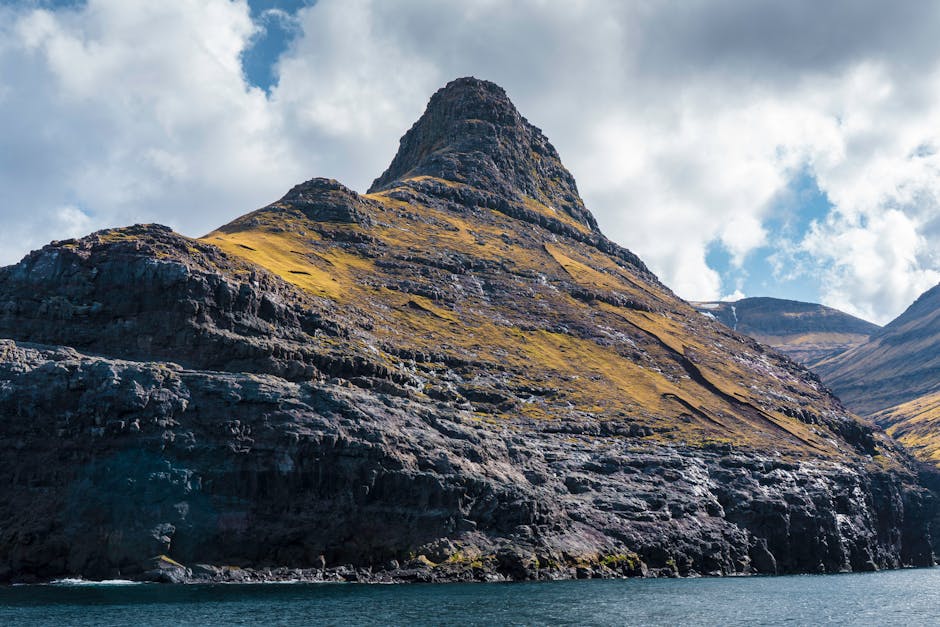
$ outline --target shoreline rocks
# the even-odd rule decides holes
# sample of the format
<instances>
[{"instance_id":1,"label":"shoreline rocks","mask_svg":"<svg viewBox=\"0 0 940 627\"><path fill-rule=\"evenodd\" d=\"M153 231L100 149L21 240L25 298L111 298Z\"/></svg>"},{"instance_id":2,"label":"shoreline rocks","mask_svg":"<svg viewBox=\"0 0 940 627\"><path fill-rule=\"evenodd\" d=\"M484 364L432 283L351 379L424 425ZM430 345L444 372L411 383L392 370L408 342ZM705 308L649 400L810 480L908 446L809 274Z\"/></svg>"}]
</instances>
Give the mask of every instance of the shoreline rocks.
<instances>
[{"instance_id":1,"label":"shoreline rocks","mask_svg":"<svg viewBox=\"0 0 940 627\"><path fill-rule=\"evenodd\" d=\"M9 422L1 435L0 480L9 487L0 509L0 557L7 582L29 574L45 580L69 576L175 581L233 579L236 571L194 565L228 563L250 580L270 568L315 569L331 580L429 581L601 577L635 575L670 576L862 571L933 563L928 529L936 514L936 499L915 478L896 470L878 473L824 460L792 460L745 450L722 452L655 445L642 437L578 435L577 424L560 433L556 425L527 424L523 435L501 426L481 426L460 413L432 416L410 399L332 384L298 385L274 376L193 371L166 364L122 361L82 355L73 350L24 345L4 340L0 380L0 412ZM141 555L167 556L141 567ZM130 412L126 419L105 418Z\"/></svg>"}]
</instances>

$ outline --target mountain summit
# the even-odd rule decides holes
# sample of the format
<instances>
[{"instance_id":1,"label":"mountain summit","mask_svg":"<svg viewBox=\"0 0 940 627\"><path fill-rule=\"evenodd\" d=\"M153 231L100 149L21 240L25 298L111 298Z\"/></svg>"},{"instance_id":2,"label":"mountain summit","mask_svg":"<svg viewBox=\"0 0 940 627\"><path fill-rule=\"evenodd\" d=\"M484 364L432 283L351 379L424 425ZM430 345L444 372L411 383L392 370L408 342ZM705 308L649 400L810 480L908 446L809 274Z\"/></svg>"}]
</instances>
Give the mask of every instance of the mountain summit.
<instances>
[{"instance_id":1,"label":"mountain summit","mask_svg":"<svg viewBox=\"0 0 940 627\"><path fill-rule=\"evenodd\" d=\"M0 403L0 581L73 576L181 581L283 579L386 581L500 580L623 576L842 571L934 563L930 532L934 505L903 452L886 436L846 411L812 373L696 311L659 282L635 255L604 237L579 200L573 180L544 136L520 116L498 86L460 78L436 94L386 172L366 195L319 177L299 184L278 200L194 240L155 225L138 225L53 243L0 272Z\"/></svg>"},{"instance_id":2,"label":"mountain summit","mask_svg":"<svg viewBox=\"0 0 940 627\"><path fill-rule=\"evenodd\" d=\"M534 205L552 213L563 212L591 230L597 231L596 219L586 210L578 193L574 178L562 164L559 155L541 131L520 115L502 88L491 82L468 77L454 80L433 95L423 115L401 139L399 151L388 168L372 185L368 192L373 193L394 187L409 179L426 176L467 185L525 205Z\"/></svg>"}]
</instances>

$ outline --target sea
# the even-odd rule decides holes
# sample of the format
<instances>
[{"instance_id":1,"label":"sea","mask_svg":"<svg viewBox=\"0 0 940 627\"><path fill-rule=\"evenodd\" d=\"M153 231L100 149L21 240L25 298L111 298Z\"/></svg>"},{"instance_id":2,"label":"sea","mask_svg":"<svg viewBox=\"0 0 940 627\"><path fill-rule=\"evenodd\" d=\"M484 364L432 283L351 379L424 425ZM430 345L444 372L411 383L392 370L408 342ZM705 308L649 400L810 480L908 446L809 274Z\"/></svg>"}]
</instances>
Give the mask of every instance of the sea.
<instances>
[{"instance_id":1,"label":"sea","mask_svg":"<svg viewBox=\"0 0 940 627\"><path fill-rule=\"evenodd\" d=\"M940 567L860 574L680 579L585 580L554 582L485 584L413 584L383 585L298 583L191 585L140 584L119 581L95 583L69 580L49 584L0 587L0 626L71 626L260 625L264 626L353 625L723 625L940 625Z\"/></svg>"}]
</instances>

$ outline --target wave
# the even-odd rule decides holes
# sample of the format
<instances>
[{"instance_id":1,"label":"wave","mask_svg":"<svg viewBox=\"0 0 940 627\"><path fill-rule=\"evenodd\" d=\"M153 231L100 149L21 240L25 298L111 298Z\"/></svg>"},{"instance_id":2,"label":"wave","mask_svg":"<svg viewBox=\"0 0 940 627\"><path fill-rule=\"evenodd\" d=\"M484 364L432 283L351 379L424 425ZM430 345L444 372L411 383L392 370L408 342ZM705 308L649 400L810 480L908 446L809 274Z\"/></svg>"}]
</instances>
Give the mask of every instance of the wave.
<instances>
[{"instance_id":1,"label":"wave","mask_svg":"<svg viewBox=\"0 0 940 627\"><path fill-rule=\"evenodd\" d=\"M146 582L143 582L121 579L102 580L98 581L94 580L86 580L79 578L64 578L51 581L49 585L70 586L107 586L130 585L141 585Z\"/></svg>"}]
</instances>

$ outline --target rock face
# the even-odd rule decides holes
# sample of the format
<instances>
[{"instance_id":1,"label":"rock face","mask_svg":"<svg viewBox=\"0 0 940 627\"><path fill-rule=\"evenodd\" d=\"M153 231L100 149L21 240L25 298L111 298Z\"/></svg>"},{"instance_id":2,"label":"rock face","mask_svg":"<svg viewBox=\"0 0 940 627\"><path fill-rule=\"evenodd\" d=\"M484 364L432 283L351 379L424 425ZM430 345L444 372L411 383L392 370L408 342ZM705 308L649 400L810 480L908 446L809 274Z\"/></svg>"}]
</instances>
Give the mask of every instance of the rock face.
<instances>
[{"instance_id":1,"label":"rock face","mask_svg":"<svg viewBox=\"0 0 940 627\"><path fill-rule=\"evenodd\" d=\"M493 194L503 200L520 202L533 201L553 213L568 217L593 231L597 230L596 220L586 209L577 191L575 180L562 164L559 155L540 130L527 122L511 103L503 89L493 83L463 77L452 82L433 95L424 114L402 138L399 151L389 167L371 186L370 193L398 187L404 181L425 176L464 184Z\"/></svg>"},{"instance_id":2,"label":"rock face","mask_svg":"<svg viewBox=\"0 0 940 627\"><path fill-rule=\"evenodd\" d=\"M358 195L334 180L314 179L293 187L276 205L300 211L307 219L314 221L368 224L366 213L361 206L364 202Z\"/></svg>"},{"instance_id":3,"label":"rock face","mask_svg":"<svg viewBox=\"0 0 940 627\"><path fill-rule=\"evenodd\" d=\"M608 432L615 427L559 425L544 421L516 421L512 430L481 428L467 413L437 409L401 396L383 396L337 383L291 383L276 376L187 370L173 364L132 362L87 356L68 349L26 347L2 341L4 392L0 408L18 420L4 429L5 521L3 543L7 576L155 577L145 558L169 554L178 562L309 569L318 564L368 566L362 577L433 579L439 562L448 577L470 579L644 574L830 572L930 563L931 548L922 528L934 505L927 494L909 488L895 472L866 473L818 460L790 461L775 455L643 443ZM175 581L162 561L157 580Z\"/></svg>"},{"instance_id":4,"label":"rock face","mask_svg":"<svg viewBox=\"0 0 940 627\"><path fill-rule=\"evenodd\" d=\"M818 304L764 297L744 298L735 302L706 302L692 303L694 307L707 316L711 316L738 332L752 337L760 342L776 349L798 362L812 369L818 363L866 342L881 327L835 309Z\"/></svg>"},{"instance_id":5,"label":"rock face","mask_svg":"<svg viewBox=\"0 0 940 627\"><path fill-rule=\"evenodd\" d=\"M152 224L106 231L45 247L0 273L0 340L0 486L0 578L127 577L164 581L281 579L419 581L845 571L934 563L930 526L937 505L905 453L881 432L847 412L809 372L692 309L663 286L632 253L605 239L577 196L574 182L545 138L516 112L501 89L483 81L460 78L436 94L387 171L365 196L321 178L297 186L282 199L194 241Z\"/></svg>"},{"instance_id":6,"label":"rock face","mask_svg":"<svg viewBox=\"0 0 940 627\"><path fill-rule=\"evenodd\" d=\"M332 324L321 320L305 294L266 272L232 258L213 247L181 237L164 226L140 225L125 229L99 233L80 240L57 242L28 256L16 266L0 269L0 327L4 336L78 347L92 352L138 360L169 359L195 368L274 373L289 378L313 376L315 369L306 363L318 360L310 335L340 333Z\"/></svg>"}]
</instances>

